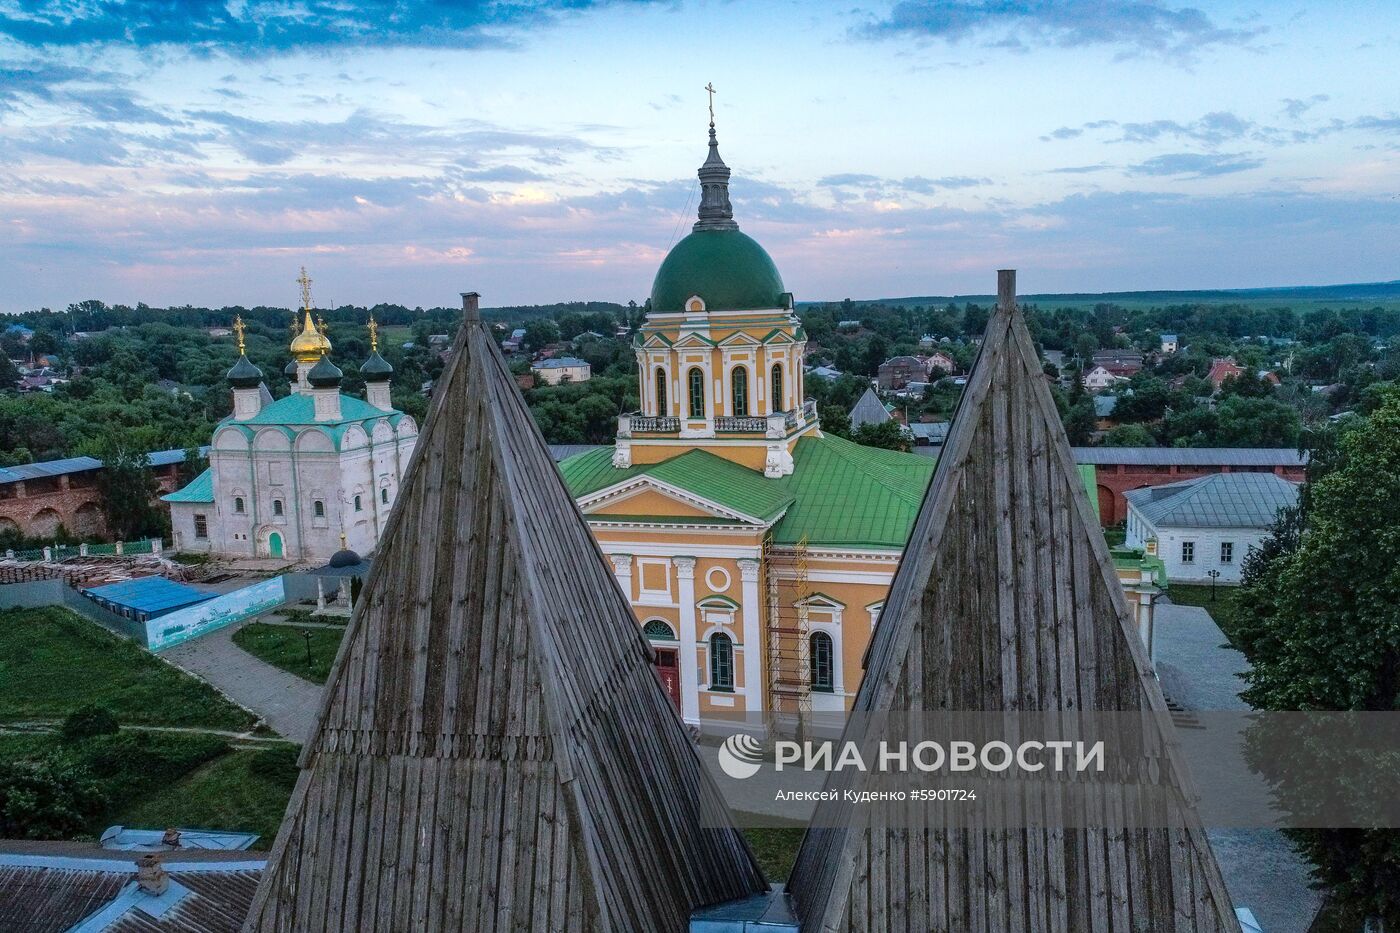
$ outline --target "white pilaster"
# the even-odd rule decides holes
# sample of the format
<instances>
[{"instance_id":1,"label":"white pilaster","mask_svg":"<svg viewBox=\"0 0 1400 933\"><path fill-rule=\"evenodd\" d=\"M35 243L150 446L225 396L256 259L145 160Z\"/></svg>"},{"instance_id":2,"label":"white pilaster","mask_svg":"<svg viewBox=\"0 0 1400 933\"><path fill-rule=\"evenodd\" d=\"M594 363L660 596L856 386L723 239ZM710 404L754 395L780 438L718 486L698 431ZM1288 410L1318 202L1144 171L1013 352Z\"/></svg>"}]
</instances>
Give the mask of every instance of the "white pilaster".
<instances>
[{"instance_id":1,"label":"white pilaster","mask_svg":"<svg viewBox=\"0 0 1400 933\"><path fill-rule=\"evenodd\" d=\"M741 559L737 561L741 573L742 587L741 605L742 613L744 672L744 690L747 712L751 714L763 711L762 640L760 620L761 606L759 591L759 561L751 559Z\"/></svg>"},{"instance_id":2,"label":"white pilaster","mask_svg":"<svg viewBox=\"0 0 1400 933\"><path fill-rule=\"evenodd\" d=\"M609 554L609 558L620 587L630 604L633 598L632 583L632 554Z\"/></svg>"},{"instance_id":3,"label":"white pilaster","mask_svg":"<svg viewBox=\"0 0 1400 933\"><path fill-rule=\"evenodd\" d=\"M694 557L674 557L673 561L676 567L679 584L680 634L680 667L682 706L682 716L688 722L699 723L698 685L699 681L696 608L694 585L694 577L696 561Z\"/></svg>"}]
</instances>

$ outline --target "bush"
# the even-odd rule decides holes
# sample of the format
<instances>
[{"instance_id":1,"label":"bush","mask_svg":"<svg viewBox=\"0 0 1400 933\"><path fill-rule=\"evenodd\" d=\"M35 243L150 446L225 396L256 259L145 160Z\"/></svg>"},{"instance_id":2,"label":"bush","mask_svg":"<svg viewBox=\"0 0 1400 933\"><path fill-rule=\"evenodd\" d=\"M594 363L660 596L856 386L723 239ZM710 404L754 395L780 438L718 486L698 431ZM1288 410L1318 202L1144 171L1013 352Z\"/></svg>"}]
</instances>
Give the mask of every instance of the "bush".
<instances>
[{"instance_id":1,"label":"bush","mask_svg":"<svg viewBox=\"0 0 1400 933\"><path fill-rule=\"evenodd\" d=\"M61 732L62 737L67 743L102 735L116 734L120 728L118 721L112 713L105 708L94 705L84 705L71 713L62 721Z\"/></svg>"},{"instance_id":2,"label":"bush","mask_svg":"<svg viewBox=\"0 0 1400 933\"><path fill-rule=\"evenodd\" d=\"M107 806L108 799L99 783L86 768L65 755L54 753L36 759L0 760L0 837L35 839L68 838L78 833Z\"/></svg>"},{"instance_id":3,"label":"bush","mask_svg":"<svg viewBox=\"0 0 1400 933\"><path fill-rule=\"evenodd\" d=\"M281 784L294 784L299 774L297 761L299 750L295 745L278 745L262 749L255 753L250 764L250 769L253 774Z\"/></svg>"}]
</instances>

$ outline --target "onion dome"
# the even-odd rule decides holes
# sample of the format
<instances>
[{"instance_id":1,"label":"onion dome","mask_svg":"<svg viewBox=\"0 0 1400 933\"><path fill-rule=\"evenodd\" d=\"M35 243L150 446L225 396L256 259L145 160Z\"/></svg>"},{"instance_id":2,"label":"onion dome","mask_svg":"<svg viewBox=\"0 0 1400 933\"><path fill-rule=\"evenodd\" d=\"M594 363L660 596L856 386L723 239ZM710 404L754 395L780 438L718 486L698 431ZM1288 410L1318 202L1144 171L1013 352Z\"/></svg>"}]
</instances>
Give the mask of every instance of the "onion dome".
<instances>
[{"instance_id":1,"label":"onion dome","mask_svg":"<svg viewBox=\"0 0 1400 933\"><path fill-rule=\"evenodd\" d=\"M237 362L226 374L226 378L233 387L240 389L254 388L263 380L263 373L258 367L251 363L245 355L241 354Z\"/></svg>"},{"instance_id":2,"label":"onion dome","mask_svg":"<svg viewBox=\"0 0 1400 933\"><path fill-rule=\"evenodd\" d=\"M296 381L298 369L297 361L293 359L284 367L283 372L291 381Z\"/></svg>"},{"instance_id":3,"label":"onion dome","mask_svg":"<svg viewBox=\"0 0 1400 933\"><path fill-rule=\"evenodd\" d=\"M393 367L377 351L372 353L366 361L359 367L359 371L365 382L378 382L389 381L394 373Z\"/></svg>"},{"instance_id":4,"label":"onion dome","mask_svg":"<svg viewBox=\"0 0 1400 933\"><path fill-rule=\"evenodd\" d=\"M362 562L362 557L355 551L347 548L344 548L334 553L328 561L328 566L332 568L341 568L354 566Z\"/></svg>"},{"instance_id":5,"label":"onion dome","mask_svg":"<svg viewBox=\"0 0 1400 933\"><path fill-rule=\"evenodd\" d=\"M304 327L291 342L290 349L294 359L299 362L314 362L328 354L332 348L331 343L318 329L312 317L311 311L306 309Z\"/></svg>"},{"instance_id":6,"label":"onion dome","mask_svg":"<svg viewBox=\"0 0 1400 933\"><path fill-rule=\"evenodd\" d=\"M651 312L681 313L691 296L698 296L708 310L754 310L786 307L785 289L780 274L768 253L755 240L740 231L734 219L728 189L730 170L719 155L713 123L709 132L709 156L697 172L703 189L697 220L691 233L672 248L656 274L651 293Z\"/></svg>"},{"instance_id":7,"label":"onion dome","mask_svg":"<svg viewBox=\"0 0 1400 933\"><path fill-rule=\"evenodd\" d=\"M307 373L307 381L312 387L319 388L338 387L343 379L343 372L331 362L328 357L323 356Z\"/></svg>"}]
</instances>

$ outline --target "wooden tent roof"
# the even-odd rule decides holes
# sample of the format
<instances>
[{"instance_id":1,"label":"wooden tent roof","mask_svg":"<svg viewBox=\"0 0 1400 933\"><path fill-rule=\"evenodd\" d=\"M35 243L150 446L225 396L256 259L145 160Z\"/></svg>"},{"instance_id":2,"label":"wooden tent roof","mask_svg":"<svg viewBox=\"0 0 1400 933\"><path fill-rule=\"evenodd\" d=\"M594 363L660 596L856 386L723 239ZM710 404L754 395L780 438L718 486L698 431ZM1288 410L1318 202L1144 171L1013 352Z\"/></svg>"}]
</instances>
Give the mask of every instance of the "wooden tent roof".
<instances>
[{"instance_id":1,"label":"wooden tent roof","mask_svg":"<svg viewBox=\"0 0 1400 933\"><path fill-rule=\"evenodd\" d=\"M302 772L244 929L248 931L686 930L693 909L767 890L742 836L728 824L725 808L652 668L650 650L615 578L568 493L504 361L476 313L476 295L469 295L466 326L461 328L326 690L315 733L303 751Z\"/></svg>"},{"instance_id":2,"label":"wooden tent roof","mask_svg":"<svg viewBox=\"0 0 1400 933\"><path fill-rule=\"evenodd\" d=\"M1014 294L1014 272L1001 273L1000 298L873 638L846 739L865 747L880 739L881 717L858 714L916 710L980 711L1115 710L1166 713L1165 701L1148 664ZM1194 812L1184 801L1185 770L1171 757L1163 770L1173 828L985 828L971 814L971 829L862 816L841 801L820 804L788 882L806 931L1001 933L1006 930L1099 932L1238 929L1218 867ZM833 774L833 786L869 780L857 771Z\"/></svg>"}]
</instances>

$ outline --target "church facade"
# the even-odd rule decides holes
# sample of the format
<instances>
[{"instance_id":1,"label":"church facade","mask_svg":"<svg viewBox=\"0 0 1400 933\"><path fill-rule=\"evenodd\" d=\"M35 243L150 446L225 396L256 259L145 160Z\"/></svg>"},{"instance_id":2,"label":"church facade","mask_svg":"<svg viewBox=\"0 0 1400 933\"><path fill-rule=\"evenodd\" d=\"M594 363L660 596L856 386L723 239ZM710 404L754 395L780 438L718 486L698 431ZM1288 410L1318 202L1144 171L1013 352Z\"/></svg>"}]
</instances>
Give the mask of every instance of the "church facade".
<instances>
[{"instance_id":1,"label":"church facade","mask_svg":"<svg viewBox=\"0 0 1400 933\"><path fill-rule=\"evenodd\" d=\"M739 230L728 195L729 176L711 124L708 157L699 171L702 190L698 221L665 258L654 280L645 322L634 341L642 409L620 417L615 445L565 459L560 468L655 650L659 672L684 720L697 725L707 718L742 717L761 730L803 712L848 709L862 675L861 660L935 464L927 457L863 447L824 433L802 383L806 338L776 266L762 246Z\"/></svg>"},{"instance_id":2,"label":"church facade","mask_svg":"<svg viewBox=\"0 0 1400 933\"><path fill-rule=\"evenodd\" d=\"M243 354L241 321L238 325L240 358L227 375L233 391L233 412L216 427L209 450L209 468L186 487L162 498L170 505L174 546L179 550L234 557L322 562L346 547L364 555L373 551L395 500L417 438L415 419L393 408L389 397L393 368L378 354L376 325L370 320L372 356L359 368L367 386L365 399L341 393L342 371L330 361L331 344L312 316L303 272L304 323L291 344L292 360L285 371L293 380L289 396L272 398L259 371Z\"/></svg>"}]
</instances>

